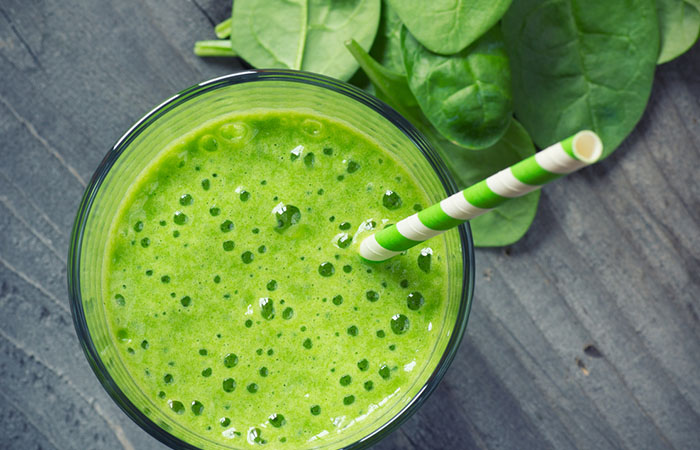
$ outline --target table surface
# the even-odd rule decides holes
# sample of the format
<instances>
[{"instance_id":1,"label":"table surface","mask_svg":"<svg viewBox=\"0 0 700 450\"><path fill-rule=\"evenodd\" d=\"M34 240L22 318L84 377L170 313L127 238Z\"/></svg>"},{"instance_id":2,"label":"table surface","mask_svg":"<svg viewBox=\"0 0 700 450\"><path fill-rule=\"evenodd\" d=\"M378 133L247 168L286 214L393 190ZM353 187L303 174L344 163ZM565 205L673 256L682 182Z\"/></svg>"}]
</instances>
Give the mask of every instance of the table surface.
<instances>
[{"instance_id":1,"label":"table surface","mask_svg":"<svg viewBox=\"0 0 700 450\"><path fill-rule=\"evenodd\" d=\"M638 127L617 152L599 164L544 188L533 229L516 246L476 251L476 290L468 331L451 368L434 394L408 422L376 446L381 449L508 449L580 448L683 449L700 448L700 136L700 47L658 69L649 105ZM109 148L137 119L175 92L200 81L238 70L238 62L197 59L191 52L194 39L213 39L212 24L224 19L231 7L226 0L1 0L0 13L0 449L161 449L165 447L133 424L109 398L90 369L78 343L70 315L66 284L66 258L72 221L87 181Z\"/></svg>"}]
</instances>

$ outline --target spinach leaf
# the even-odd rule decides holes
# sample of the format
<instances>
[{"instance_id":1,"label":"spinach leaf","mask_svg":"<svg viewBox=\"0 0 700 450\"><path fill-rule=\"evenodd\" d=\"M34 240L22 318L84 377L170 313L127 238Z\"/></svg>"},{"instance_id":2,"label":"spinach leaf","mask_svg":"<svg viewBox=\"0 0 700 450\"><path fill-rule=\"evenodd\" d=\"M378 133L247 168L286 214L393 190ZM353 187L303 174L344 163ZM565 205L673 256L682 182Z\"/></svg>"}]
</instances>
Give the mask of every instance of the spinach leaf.
<instances>
[{"instance_id":1,"label":"spinach leaf","mask_svg":"<svg viewBox=\"0 0 700 450\"><path fill-rule=\"evenodd\" d=\"M401 35L403 58L410 88L428 119L444 137L466 148L479 150L493 145L505 134L512 116L512 102L510 69L500 28L494 27L474 43L457 54L444 56L431 52L423 46L404 28Z\"/></svg>"},{"instance_id":2,"label":"spinach leaf","mask_svg":"<svg viewBox=\"0 0 700 450\"><path fill-rule=\"evenodd\" d=\"M696 0L698 4L697 7L685 0L657 0L657 10L659 18L660 36L660 50L657 63L661 64L676 58L687 51L698 39L700 32L700 1Z\"/></svg>"},{"instance_id":3,"label":"spinach leaf","mask_svg":"<svg viewBox=\"0 0 700 450\"><path fill-rule=\"evenodd\" d=\"M535 148L526 130L513 118L503 138L489 148L479 151L467 151L443 139L435 143L436 148L457 181L459 188L463 189L521 160L532 156L535 152ZM536 190L522 197L511 199L492 211L469 221L476 247L488 247L509 245L517 241L527 232L535 217L540 196L540 190Z\"/></svg>"},{"instance_id":4,"label":"spinach leaf","mask_svg":"<svg viewBox=\"0 0 700 450\"><path fill-rule=\"evenodd\" d=\"M430 128L429 122L422 113L420 108L408 85L405 75L392 71L375 61L356 41L352 40L346 44L347 48L371 81L375 88L375 94L378 98L391 106L420 130L424 132Z\"/></svg>"},{"instance_id":5,"label":"spinach leaf","mask_svg":"<svg viewBox=\"0 0 700 450\"><path fill-rule=\"evenodd\" d=\"M501 140L488 149L477 151L467 150L446 140L431 125L420 109L408 86L407 78L380 65L356 43L351 43L347 46L375 86L376 96L390 105L406 118L426 136L445 162L448 168L457 181L459 189L463 189L516 162L532 155L535 150L531 140L522 126L513 119ZM513 199L484 215L470 221L475 244L480 247L509 245L516 241L526 232L535 216L540 193L536 191L522 197Z\"/></svg>"},{"instance_id":6,"label":"spinach leaf","mask_svg":"<svg viewBox=\"0 0 700 450\"><path fill-rule=\"evenodd\" d=\"M459 52L477 39L488 30L494 26L507 10L512 0L388 0L403 22L417 40L431 51L442 54L451 54Z\"/></svg>"},{"instance_id":7,"label":"spinach leaf","mask_svg":"<svg viewBox=\"0 0 700 450\"><path fill-rule=\"evenodd\" d=\"M370 51L370 55L377 61L391 71L400 74L405 73L400 38L401 32L403 25L400 19L387 0L382 0L381 15L377 35L374 43Z\"/></svg>"},{"instance_id":8,"label":"spinach leaf","mask_svg":"<svg viewBox=\"0 0 700 450\"><path fill-rule=\"evenodd\" d=\"M233 8L232 45L241 57L257 68L283 68L304 70L323 74L347 81L358 68L358 64L344 48L344 42L353 37L365 49L369 49L376 35L380 14L380 0L348 0L340 2L329 0L236 0Z\"/></svg>"},{"instance_id":9,"label":"spinach leaf","mask_svg":"<svg viewBox=\"0 0 700 450\"><path fill-rule=\"evenodd\" d=\"M654 0L550 0L545 3L538 0L516 0L503 18L502 24L512 69L515 112L538 146L542 148L561 140L582 129L588 128L598 132L604 144L605 156L609 155L632 130L641 117L650 94L658 51L658 24Z\"/></svg>"}]
</instances>

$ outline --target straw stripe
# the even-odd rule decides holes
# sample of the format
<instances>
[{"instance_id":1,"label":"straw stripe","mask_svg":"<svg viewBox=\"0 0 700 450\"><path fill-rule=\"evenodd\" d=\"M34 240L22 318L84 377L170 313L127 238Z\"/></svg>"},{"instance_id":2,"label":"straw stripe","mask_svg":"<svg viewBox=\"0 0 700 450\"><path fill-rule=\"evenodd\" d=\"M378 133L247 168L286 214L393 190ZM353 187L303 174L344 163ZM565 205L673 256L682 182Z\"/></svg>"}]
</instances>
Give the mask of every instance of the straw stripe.
<instances>
[{"instance_id":1,"label":"straw stripe","mask_svg":"<svg viewBox=\"0 0 700 450\"><path fill-rule=\"evenodd\" d=\"M360 246L360 255L367 260L376 262L388 259L416 245L464 222L486 212L511 198L519 197L540 188L547 183L592 163L599 159L602 154L602 143L596 134L587 130L577 134L483 180L462 191L455 194L366 238Z\"/></svg>"},{"instance_id":2,"label":"straw stripe","mask_svg":"<svg viewBox=\"0 0 700 450\"><path fill-rule=\"evenodd\" d=\"M529 185L543 185L556 179L562 176L562 174L558 174L547 171L539 165L536 159L528 158L514 165L510 168L514 176L520 181Z\"/></svg>"},{"instance_id":3,"label":"straw stripe","mask_svg":"<svg viewBox=\"0 0 700 450\"><path fill-rule=\"evenodd\" d=\"M562 175L569 173L587 165L587 164L574 158L568 153L565 150L560 143L558 143L542 151L535 154L534 156L535 160L540 167L549 172Z\"/></svg>"},{"instance_id":4,"label":"straw stripe","mask_svg":"<svg viewBox=\"0 0 700 450\"><path fill-rule=\"evenodd\" d=\"M502 197L513 198L520 196L540 188L541 186L525 184L516 178L509 167L486 179L487 186L496 194Z\"/></svg>"},{"instance_id":5,"label":"straw stripe","mask_svg":"<svg viewBox=\"0 0 700 450\"><path fill-rule=\"evenodd\" d=\"M448 215L453 218L464 221L482 214L490 210L487 209L478 208L467 201L463 192L458 192L440 202L440 205L443 211Z\"/></svg>"},{"instance_id":6,"label":"straw stripe","mask_svg":"<svg viewBox=\"0 0 700 450\"><path fill-rule=\"evenodd\" d=\"M421 242L440 234L441 230L432 229L424 225L419 218L417 213L400 221L395 225L399 233L409 239Z\"/></svg>"},{"instance_id":7,"label":"straw stripe","mask_svg":"<svg viewBox=\"0 0 700 450\"><path fill-rule=\"evenodd\" d=\"M401 234L401 233L395 225L391 225L380 232L375 234L377 243L385 249L399 252L408 249L422 241L423 240L415 240L411 239L407 236Z\"/></svg>"},{"instance_id":8,"label":"straw stripe","mask_svg":"<svg viewBox=\"0 0 700 450\"><path fill-rule=\"evenodd\" d=\"M490 209L502 203L506 198L494 193L489 187L485 179L463 191L466 199L470 204L482 209Z\"/></svg>"},{"instance_id":9,"label":"straw stripe","mask_svg":"<svg viewBox=\"0 0 700 450\"><path fill-rule=\"evenodd\" d=\"M360 246L360 253L363 258L369 261L377 262L386 260L401 253L402 252L388 250L385 248L379 245L376 239L376 234L373 234L364 239Z\"/></svg>"},{"instance_id":10,"label":"straw stripe","mask_svg":"<svg viewBox=\"0 0 700 450\"><path fill-rule=\"evenodd\" d=\"M439 203L438 203L419 212L418 216L421 222L427 227L436 230L445 230L458 225L464 221L462 220L453 218L446 213L441 207Z\"/></svg>"}]
</instances>

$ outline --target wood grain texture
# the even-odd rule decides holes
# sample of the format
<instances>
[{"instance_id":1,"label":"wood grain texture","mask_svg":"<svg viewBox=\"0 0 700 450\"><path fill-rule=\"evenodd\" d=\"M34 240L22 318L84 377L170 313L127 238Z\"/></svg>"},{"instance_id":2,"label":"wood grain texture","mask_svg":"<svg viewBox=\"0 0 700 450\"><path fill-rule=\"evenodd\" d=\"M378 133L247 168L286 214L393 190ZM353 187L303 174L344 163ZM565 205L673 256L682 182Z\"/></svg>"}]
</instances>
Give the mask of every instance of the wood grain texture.
<instances>
[{"instance_id":1,"label":"wood grain texture","mask_svg":"<svg viewBox=\"0 0 700 450\"><path fill-rule=\"evenodd\" d=\"M679 59L658 68L651 100L641 123L615 154L603 162L545 188L533 228L521 242L509 248L477 251L477 286L468 333L443 383L413 418L376 447L382 449L619 449L700 449L700 180L700 46ZM3 0L0 4L0 449L160 449L164 447L132 423L106 395L84 358L73 329L65 286L66 260L70 229L83 189L108 148L137 119L173 93L195 83L239 69L240 62L197 59L191 51L194 40L213 38L212 24L226 18L229 1L207 0L60 0Z\"/></svg>"}]
</instances>

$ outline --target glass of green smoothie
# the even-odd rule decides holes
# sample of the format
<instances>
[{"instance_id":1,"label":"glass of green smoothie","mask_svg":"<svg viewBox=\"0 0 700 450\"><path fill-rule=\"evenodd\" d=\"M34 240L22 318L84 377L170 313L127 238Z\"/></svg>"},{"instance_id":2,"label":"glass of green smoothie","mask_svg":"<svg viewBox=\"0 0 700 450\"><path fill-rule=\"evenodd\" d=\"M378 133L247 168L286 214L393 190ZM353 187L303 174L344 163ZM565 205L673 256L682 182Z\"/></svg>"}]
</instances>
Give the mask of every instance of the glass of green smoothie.
<instances>
[{"instance_id":1,"label":"glass of green smoothie","mask_svg":"<svg viewBox=\"0 0 700 450\"><path fill-rule=\"evenodd\" d=\"M450 364L466 328L474 282L474 257L469 226L459 227L378 265L361 260L356 248L364 237L446 197L457 189L442 162L421 135L391 108L353 86L326 77L296 71L248 71L204 82L169 98L133 126L108 153L89 184L75 220L69 257L68 283L75 326L89 363L111 397L143 429L173 448L364 448L380 440L407 419L433 391Z\"/></svg>"}]
</instances>

